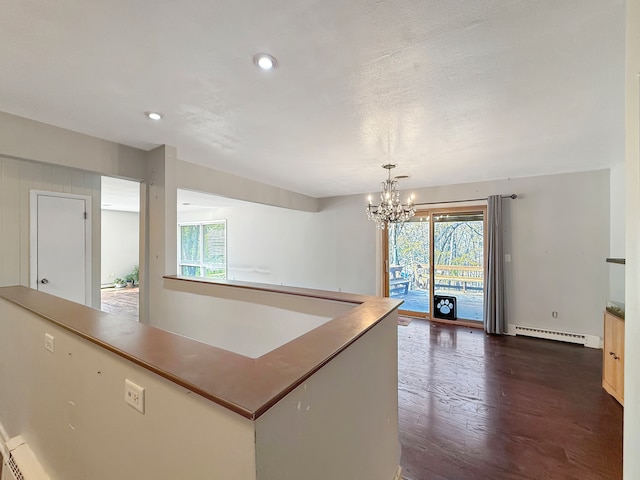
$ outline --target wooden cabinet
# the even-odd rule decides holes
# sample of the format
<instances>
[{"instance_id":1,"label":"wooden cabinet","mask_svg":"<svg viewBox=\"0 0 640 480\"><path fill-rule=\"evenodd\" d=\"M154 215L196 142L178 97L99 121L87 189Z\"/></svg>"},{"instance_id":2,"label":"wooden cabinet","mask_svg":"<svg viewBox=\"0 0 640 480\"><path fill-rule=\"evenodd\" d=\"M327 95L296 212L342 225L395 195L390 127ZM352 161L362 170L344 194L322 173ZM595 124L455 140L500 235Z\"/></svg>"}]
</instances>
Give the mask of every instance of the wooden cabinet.
<instances>
[{"instance_id":1,"label":"wooden cabinet","mask_svg":"<svg viewBox=\"0 0 640 480\"><path fill-rule=\"evenodd\" d=\"M603 388L624 406L624 320L608 312L604 312L604 338L603 361Z\"/></svg>"}]
</instances>

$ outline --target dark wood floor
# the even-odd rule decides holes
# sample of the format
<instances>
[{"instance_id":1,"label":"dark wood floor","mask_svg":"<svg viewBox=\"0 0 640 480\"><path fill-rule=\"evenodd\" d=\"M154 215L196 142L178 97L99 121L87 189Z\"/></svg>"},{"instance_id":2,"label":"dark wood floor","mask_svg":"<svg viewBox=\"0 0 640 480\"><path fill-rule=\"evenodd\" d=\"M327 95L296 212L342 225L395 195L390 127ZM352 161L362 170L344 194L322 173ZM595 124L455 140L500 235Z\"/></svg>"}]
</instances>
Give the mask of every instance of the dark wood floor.
<instances>
[{"instance_id":1,"label":"dark wood floor","mask_svg":"<svg viewBox=\"0 0 640 480\"><path fill-rule=\"evenodd\" d=\"M552 480L602 480L622 478L622 407L601 389L601 351L558 342L520 337L489 337L480 330L437 324L419 319L399 328L399 411L403 474L406 479L417 480L547 479Z\"/></svg>"}]
</instances>

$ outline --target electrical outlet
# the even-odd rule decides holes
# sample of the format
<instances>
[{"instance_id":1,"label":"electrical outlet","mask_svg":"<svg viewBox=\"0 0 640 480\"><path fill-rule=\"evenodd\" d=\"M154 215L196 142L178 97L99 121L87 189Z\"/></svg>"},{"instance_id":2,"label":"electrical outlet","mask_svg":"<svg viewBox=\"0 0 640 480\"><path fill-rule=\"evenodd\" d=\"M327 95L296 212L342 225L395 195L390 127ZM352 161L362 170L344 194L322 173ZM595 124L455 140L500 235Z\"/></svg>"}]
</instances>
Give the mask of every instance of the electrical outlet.
<instances>
[{"instance_id":1,"label":"electrical outlet","mask_svg":"<svg viewBox=\"0 0 640 480\"><path fill-rule=\"evenodd\" d=\"M45 334L44 343L45 349L52 353L55 353L55 337L49 334Z\"/></svg>"},{"instance_id":2,"label":"electrical outlet","mask_svg":"<svg viewBox=\"0 0 640 480\"><path fill-rule=\"evenodd\" d=\"M142 413L144 413L144 395L145 389L125 378L125 402Z\"/></svg>"}]
</instances>

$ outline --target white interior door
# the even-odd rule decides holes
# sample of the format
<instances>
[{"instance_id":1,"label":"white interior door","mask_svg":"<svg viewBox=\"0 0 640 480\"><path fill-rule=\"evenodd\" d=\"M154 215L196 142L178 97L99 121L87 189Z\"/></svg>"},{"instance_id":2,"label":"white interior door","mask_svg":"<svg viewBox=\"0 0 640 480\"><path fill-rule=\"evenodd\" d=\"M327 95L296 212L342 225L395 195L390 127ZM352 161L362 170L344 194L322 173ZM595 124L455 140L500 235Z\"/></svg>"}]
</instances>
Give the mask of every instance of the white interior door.
<instances>
[{"instance_id":1,"label":"white interior door","mask_svg":"<svg viewBox=\"0 0 640 480\"><path fill-rule=\"evenodd\" d=\"M85 196L31 191L31 288L79 303L90 305L90 278L91 274L90 263L90 230L89 226L90 198Z\"/></svg>"}]
</instances>

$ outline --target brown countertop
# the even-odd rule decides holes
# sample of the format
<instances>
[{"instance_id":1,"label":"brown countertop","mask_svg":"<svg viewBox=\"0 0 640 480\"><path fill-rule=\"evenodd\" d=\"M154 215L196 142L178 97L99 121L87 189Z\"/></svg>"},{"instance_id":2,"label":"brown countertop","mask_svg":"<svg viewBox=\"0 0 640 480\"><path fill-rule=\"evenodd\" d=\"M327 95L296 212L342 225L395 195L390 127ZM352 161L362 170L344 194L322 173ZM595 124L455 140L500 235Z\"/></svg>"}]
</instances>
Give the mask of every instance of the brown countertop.
<instances>
[{"instance_id":1,"label":"brown countertop","mask_svg":"<svg viewBox=\"0 0 640 480\"><path fill-rule=\"evenodd\" d=\"M75 334L249 419L257 418L399 306L401 301L384 298L297 288L228 281L206 281L167 276L164 281L210 283L213 292L217 286L230 287L296 295L350 303L355 306L343 315L333 319L290 342L256 359L247 357L156 328L103 312L21 286L0 287L0 296Z\"/></svg>"}]
</instances>

